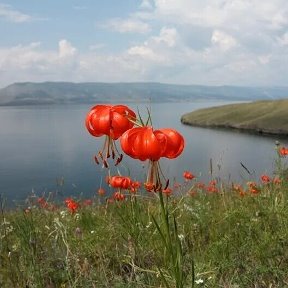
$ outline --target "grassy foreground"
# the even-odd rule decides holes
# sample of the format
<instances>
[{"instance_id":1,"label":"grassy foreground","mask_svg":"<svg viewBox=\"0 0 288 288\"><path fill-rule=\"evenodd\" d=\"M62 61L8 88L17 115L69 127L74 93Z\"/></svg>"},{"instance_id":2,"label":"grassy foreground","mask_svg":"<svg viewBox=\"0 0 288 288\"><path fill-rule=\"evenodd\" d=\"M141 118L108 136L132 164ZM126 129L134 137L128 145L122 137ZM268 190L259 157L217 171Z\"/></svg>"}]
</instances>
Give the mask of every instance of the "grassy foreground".
<instances>
[{"instance_id":1,"label":"grassy foreground","mask_svg":"<svg viewBox=\"0 0 288 288\"><path fill-rule=\"evenodd\" d=\"M207 127L232 128L246 130L253 132L272 134L281 134L288 135L288 99L283 100L263 101L258 101L251 103L232 104L216 107L202 109L188 113L182 116L181 121L184 124Z\"/></svg>"},{"instance_id":2,"label":"grassy foreground","mask_svg":"<svg viewBox=\"0 0 288 288\"><path fill-rule=\"evenodd\" d=\"M106 205L98 205L97 198L92 201L79 200L73 212L64 206L55 206L53 202L42 198L30 198L30 207L7 212L2 206L0 222L0 287L143 287L277 287L288 287L288 212L288 176L281 170L275 175L264 175L259 179L241 186L235 184L227 186L218 179L214 179L209 183L199 183L196 178L174 184L175 193L184 193L183 197L162 195L167 218L163 220L159 194L146 192L127 195L123 201L108 200ZM181 257L173 260L181 264L181 279L182 286L177 285L174 278L175 267L170 263L169 248L181 252ZM164 228L166 219L170 227L167 231L171 247L163 242Z\"/></svg>"}]
</instances>

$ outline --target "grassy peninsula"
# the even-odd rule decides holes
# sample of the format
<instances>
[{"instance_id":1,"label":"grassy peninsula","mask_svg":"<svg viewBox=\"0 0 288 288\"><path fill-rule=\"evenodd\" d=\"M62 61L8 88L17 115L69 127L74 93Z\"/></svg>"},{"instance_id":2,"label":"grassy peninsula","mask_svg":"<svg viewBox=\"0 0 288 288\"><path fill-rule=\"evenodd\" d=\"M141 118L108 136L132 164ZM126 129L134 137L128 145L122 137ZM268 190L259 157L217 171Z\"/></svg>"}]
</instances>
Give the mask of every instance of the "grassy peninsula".
<instances>
[{"instance_id":1,"label":"grassy peninsula","mask_svg":"<svg viewBox=\"0 0 288 288\"><path fill-rule=\"evenodd\" d=\"M244 103L232 104L216 107L202 109L185 114L181 118L181 122L188 125L204 127L227 128L238 129L249 132L253 132L263 134L270 134L288 136L288 99L282 100L258 101L250 103Z\"/></svg>"}]
</instances>

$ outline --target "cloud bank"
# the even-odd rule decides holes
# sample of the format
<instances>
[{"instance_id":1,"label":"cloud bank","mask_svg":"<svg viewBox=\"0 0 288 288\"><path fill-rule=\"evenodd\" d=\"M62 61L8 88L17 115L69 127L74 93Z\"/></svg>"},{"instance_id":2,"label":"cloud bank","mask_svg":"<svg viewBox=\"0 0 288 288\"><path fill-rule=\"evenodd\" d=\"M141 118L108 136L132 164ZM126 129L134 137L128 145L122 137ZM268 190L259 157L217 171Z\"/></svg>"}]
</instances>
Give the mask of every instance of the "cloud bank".
<instances>
[{"instance_id":1,"label":"cloud bank","mask_svg":"<svg viewBox=\"0 0 288 288\"><path fill-rule=\"evenodd\" d=\"M1 86L18 81L103 81L112 82L155 81L169 83L214 85L287 85L288 64L288 0L282 0L194 0L144 0L137 9L124 18L116 18L108 19L100 25L103 30L115 34L115 46L121 37L130 37L120 49L112 52L103 48L114 43L91 43L90 47L101 47L97 49L79 49L76 44L64 38L55 43L55 49L46 49L43 44L38 42L10 47L0 47L0 64ZM15 10L11 6L0 5L0 16L8 21L21 22L29 21L31 17Z\"/></svg>"},{"instance_id":2,"label":"cloud bank","mask_svg":"<svg viewBox=\"0 0 288 288\"><path fill-rule=\"evenodd\" d=\"M20 23L24 22L28 22L32 20L32 17L28 15L14 9L9 5L0 3L0 19L3 19L10 22Z\"/></svg>"}]
</instances>

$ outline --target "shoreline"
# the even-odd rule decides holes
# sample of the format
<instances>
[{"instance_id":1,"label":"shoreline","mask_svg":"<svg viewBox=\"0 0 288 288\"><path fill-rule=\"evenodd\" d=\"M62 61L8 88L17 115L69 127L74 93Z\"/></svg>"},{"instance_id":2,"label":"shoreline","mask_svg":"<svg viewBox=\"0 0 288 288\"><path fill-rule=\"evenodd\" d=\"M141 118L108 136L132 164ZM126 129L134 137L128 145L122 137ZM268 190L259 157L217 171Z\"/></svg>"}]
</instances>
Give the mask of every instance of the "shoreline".
<instances>
[{"instance_id":1,"label":"shoreline","mask_svg":"<svg viewBox=\"0 0 288 288\"><path fill-rule=\"evenodd\" d=\"M230 124L202 124L184 119L181 116L181 120L180 120L182 124L187 126L203 128L214 129L228 130L231 131L244 133L257 135L264 136L268 136L272 137L273 136L277 136L283 138L288 138L288 131L278 130L271 130L263 128L257 127L240 127L236 125Z\"/></svg>"}]
</instances>

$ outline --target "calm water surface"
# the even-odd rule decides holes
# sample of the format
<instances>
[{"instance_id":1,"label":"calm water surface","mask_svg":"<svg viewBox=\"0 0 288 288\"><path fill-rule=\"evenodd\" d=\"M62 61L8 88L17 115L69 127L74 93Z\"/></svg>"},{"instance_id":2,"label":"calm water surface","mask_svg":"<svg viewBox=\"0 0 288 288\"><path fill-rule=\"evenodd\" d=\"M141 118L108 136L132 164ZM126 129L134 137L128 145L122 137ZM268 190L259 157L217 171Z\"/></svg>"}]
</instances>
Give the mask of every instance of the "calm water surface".
<instances>
[{"instance_id":1,"label":"calm water surface","mask_svg":"<svg viewBox=\"0 0 288 288\"><path fill-rule=\"evenodd\" d=\"M95 138L89 135L84 126L85 115L92 105L82 105L80 106L31 107L0 107L0 192L7 200L7 205L11 205L12 201L20 204L32 191L38 195L54 191L59 191L59 197L76 196L90 197L95 195L103 178L105 178L105 171L94 163L93 156L102 146L103 138ZM164 103L151 105L153 123L155 128L171 127L176 129L184 135L186 142L186 146L182 155L178 159L167 161L162 161L163 172L171 179L175 178L182 182L181 176L184 170L190 170L203 181L209 181L210 158L212 159L214 176L230 181L230 177L233 181L246 181L251 177L241 166L241 162L253 173L252 178L257 179L261 173L272 173L275 156L274 143L277 138L253 135L223 130L217 130L198 128L182 125L180 121L181 114L203 107L226 104L222 102L204 102L202 103ZM143 181L145 176L144 163L126 158L118 169L123 175L129 173L134 178ZM139 107L145 116L146 104L128 105L133 108ZM59 179L64 179L64 185L59 186ZM282 143L287 145L287 140L281 140Z\"/></svg>"}]
</instances>

